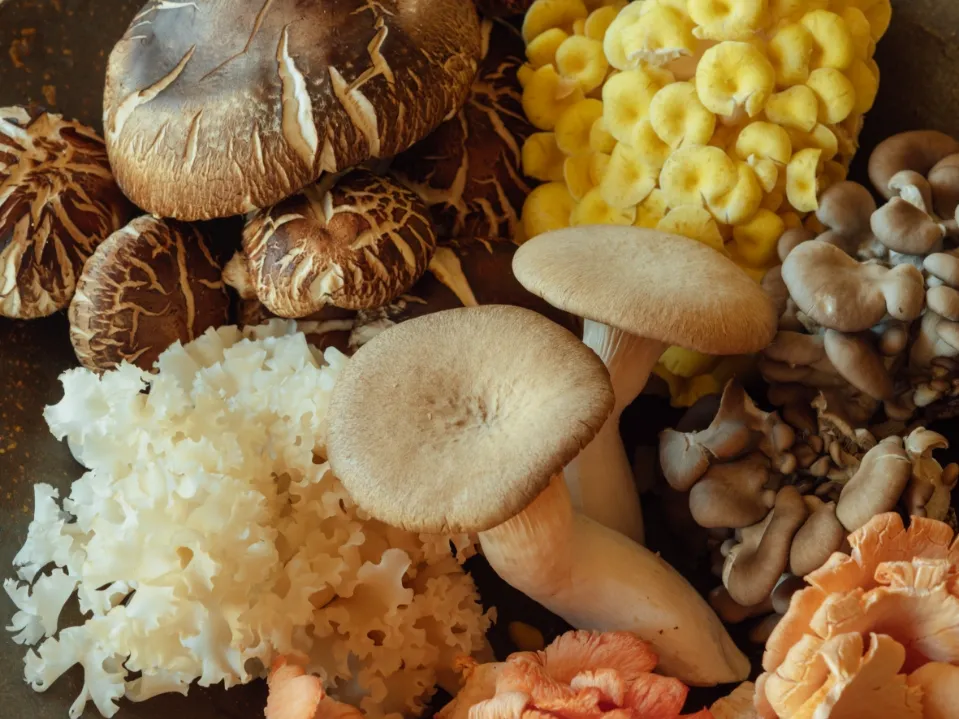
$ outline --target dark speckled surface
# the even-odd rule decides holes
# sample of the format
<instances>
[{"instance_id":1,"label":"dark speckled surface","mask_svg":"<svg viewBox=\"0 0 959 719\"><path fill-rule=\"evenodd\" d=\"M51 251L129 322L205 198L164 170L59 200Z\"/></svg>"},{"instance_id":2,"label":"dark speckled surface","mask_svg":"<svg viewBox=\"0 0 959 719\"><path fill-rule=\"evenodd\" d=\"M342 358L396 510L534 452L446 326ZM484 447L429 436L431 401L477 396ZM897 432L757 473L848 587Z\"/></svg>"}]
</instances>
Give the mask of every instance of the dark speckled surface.
<instances>
[{"instance_id":1,"label":"dark speckled surface","mask_svg":"<svg viewBox=\"0 0 959 719\"><path fill-rule=\"evenodd\" d=\"M99 128L104 67L108 51L140 4L123 0L0 0L0 105L37 102ZM27 324L0 318L0 577L8 576L13 555L23 541L32 507L32 484L41 480L65 489L80 471L65 449L48 434L41 415L43 406L60 398L59 373L75 364L63 315ZM869 147L890 132L930 126L959 134L959 4L952 0L899 0L893 27L877 52L884 79L878 103L867 122L859 165ZM162 697L142 705L123 703L117 719L217 719L251 719L262 716L264 689L260 683L229 691L192 689L190 697ZM0 719L63 719L81 684L75 671L44 694L35 694L22 681L22 649L0 634ZM502 592L485 567L477 567L476 576L500 609L501 619L534 617L550 636L563 626L539 612L532 603ZM630 440L651 442L658 427L654 421L669 415L653 398L630 409L633 424L624 432ZM650 517L650 541L667 556L682 565L679 543L671 540L663 524ZM498 651L508 650L504 620L491 638ZM0 626L8 624L13 610L5 596L0 596ZM99 715L91 708L84 715L85 719Z\"/></svg>"}]
</instances>

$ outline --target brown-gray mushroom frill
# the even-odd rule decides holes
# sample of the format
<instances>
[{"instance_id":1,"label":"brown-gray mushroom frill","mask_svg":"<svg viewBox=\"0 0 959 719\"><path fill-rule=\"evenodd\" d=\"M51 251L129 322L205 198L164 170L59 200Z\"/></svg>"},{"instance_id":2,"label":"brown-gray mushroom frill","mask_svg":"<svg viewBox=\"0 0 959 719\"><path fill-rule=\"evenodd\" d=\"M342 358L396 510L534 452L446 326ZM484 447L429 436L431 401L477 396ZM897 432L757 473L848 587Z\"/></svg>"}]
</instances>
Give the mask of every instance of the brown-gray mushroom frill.
<instances>
[{"instance_id":1,"label":"brown-gray mushroom frill","mask_svg":"<svg viewBox=\"0 0 959 719\"><path fill-rule=\"evenodd\" d=\"M878 207L866 187L841 181L823 192L816 220L826 230L816 237L802 230L783 236L778 247L783 264L766 275L763 286L775 297L780 311L779 335L764 353L759 369L771 385L770 400L779 407L807 405L820 392L826 392L831 409L848 418L854 427L884 427L877 435L903 434L913 421L927 422L959 415L959 141L937 131L917 131L896 135L879 144L869 159L869 176L885 202Z\"/></svg>"},{"instance_id":2,"label":"brown-gray mushroom frill","mask_svg":"<svg viewBox=\"0 0 959 719\"><path fill-rule=\"evenodd\" d=\"M956 521L949 508L952 491L959 480L959 465L942 466L931 454L949 446L944 436L920 427L900 435L890 435L879 441L868 429L854 429L849 420L830 408L826 394L819 396L800 413L792 403L787 414L760 410L738 384L732 381L725 389L719 407L707 428L689 432L667 429L660 436L660 467L671 489L686 494L692 520L709 532L710 549L722 559L713 571L722 577L723 586L709 596L714 607L727 622L745 621L787 606L791 593L802 586L802 578L818 569L845 545L847 536L867 523L875 515L897 510L941 520Z\"/></svg>"},{"instance_id":3,"label":"brown-gray mushroom frill","mask_svg":"<svg viewBox=\"0 0 959 719\"><path fill-rule=\"evenodd\" d=\"M441 242L455 239L511 240L516 237L522 205L532 187L521 170L521 148L533 129L524 116L517 73L525 59L523 39L517 31L507 23L483 21L483 60L466 105L455 117L442 125L427 138L393 160L392 171L400 181L418 193L429 206Z\"/></svg>"},{"instance_id":4,"label":"brown-gray mushroom frill","mask_svg":"<svg viewBox=\"0 0 959 719\"><path fill-rule=\"evenodd\" d=\"M0 108L0 316L25 319L47 316L67 306L73 296L82 267L97 246L131 217L133 209L113 180L102 139L91 129L58 116L18 107Z\"/></svg>"},{"instance_id":5,"label":"brown-gray mushroom frill","mask_svg":"<svg viewBox=\"0 0 959 719\"><path fill-rule=\"evenodd\" d=\"M288 318L307 317L330 305L349 310L375 309L387 304L411 288L425 272L436 248L436 239L427 208L418 196L390 179L358 168L335 180L331 187L323 182L307 187L300 193L249 218L242 239L250 280L236 280L243 275L239 260L231 261L227 279L246 295L251 289L272 314Z\"/></svg>"},{"instance_id":6,"label":"brown-gray mushroom frill","mask_svg":"<svg viewBox=\"0 0 959 719\"><path fill-rule=\"evenodd\" d=\"M368 160L395 156L423 138L462 108L477 70L480 48L479 18L471 0L402 1L322 0L306 3L289 0L208 0L199 3L152 0L143 7L110 55L105 89L104 120L107 145L118 183L136 204L156 215L195 220L240 214L277 203L319 179L322 174L342 172Z\"/></svg>"},{"instance_id":7,"label":"brown-gray mushroom frill","mask_svg":"<svg viewBox=\"0 0 959 719\"><path fill-rule=\"evenodd\" d=\"M95 371L110 370L125 361L149 371L160 354L175 342L188 343L210 328L225 324L228 320L229 300L221 279L222 269L200 229L187 224L144 216L134 220L102 243L85 265L69 310L71 342L82 365Z\"/></svg>"}]
</instances>

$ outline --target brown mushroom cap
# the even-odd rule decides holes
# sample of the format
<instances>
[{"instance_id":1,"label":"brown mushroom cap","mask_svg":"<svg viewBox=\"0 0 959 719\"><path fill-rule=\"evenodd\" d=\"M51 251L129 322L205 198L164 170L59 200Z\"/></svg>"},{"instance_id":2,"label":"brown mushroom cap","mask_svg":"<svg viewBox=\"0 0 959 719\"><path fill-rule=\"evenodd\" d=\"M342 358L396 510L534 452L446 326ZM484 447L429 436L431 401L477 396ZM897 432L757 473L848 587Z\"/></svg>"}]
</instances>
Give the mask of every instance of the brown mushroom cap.
<instances>
[{"instance_id":1,"label":"brown mushroom cap","mask_svg":"<svg viewBox=\"0 0 959 719\"><path fill-rule=\"evenodd\" d=\"M77 280L85 262L99 244L128 221L134 211L113 180L103 142L92 129L53 114L30 111L21 107L0 108L0 316L25 319L47 316L67 306L74 293Z\"/></svg>"},{"instance_id":2,"label":"brown mushroom cap","mask_svg":"<svg viewBox=\"0 0 959 719\"><path fill-rule=\"evenodd\" d=\"M770 595L786 568L793 538L807 517L807 511L803 498L794 486L787 486L778 491L773 509L761 523L741 530L741 541L729 550L723 569L723 582L734 601L745 606L757 605Z\"/></svg>"},{"instance_id":3,"label":"brown mushroom cap","mask_svg":"<svg viewBox=\"0 0 959 719\"><path fill-rule=\"evenodd\" d=\"M689 495L689 508L696 523L705 528L743 528L759 522L768 514L775 501L776 492L764 489L770 478L769 460L759 452L738 461L712 465L692 488Z\"/></svg>"},{"instance_id":4,"label":"brown mushroom cap","mask_svg":"<svg viewBox=\"0 0 959 719\"><path fill-rule=\"evenodd\" d=\"M789 571L798 577L804 577L824 565L832 554L840 549L848 533L836 515L836 503L823 501L816 496L806 496L805 500L810 514L795 536L790 550Z\"/></svg>"},{"instance_id":5,"label":"brown mushroom cap","mask_svg":"<svg viewBox=\"0 0 959 719\"><path fill-rule=\"evenodd\" d=\"M935 253L926 257L923 262L923 266L925 270L946 284L955 287L959 287L959 257L949 253Z\"/></svg>"},{"instance_id":6,"label":"brown mushroom cap","mask_svg":"<svg viewBox=\"0 0 959 719\"><path fill-rule=\"evenodd\" d=\"M149 371L161 352L177 341L188 343L210 328L226 324L230 303L221 278L222 268L208 247L206 239L196 226L144 216L134 220L102 243L85 265L69 310L70 337L79 360L85 367L95 370L110 370L124 360Z\"/></svg>"},{"instance_id":7,"label":"brown mushroom cap","mask_svg":"<svg viewBox=\"0 0 959 719\"><path fill-rule=\"evenodd\" d=\"M515 307L489 306L449 310L415 319L383 332L358 351L339 377L331 399L328 450L331 467L356 502L378 520L411 531L438 533L487 530L518 514L548 486L550 480L591 441L612 410L614 399L608 374L600 359L573 335L535 312Z\"/></svg>"},{"instance_id":8,"label":"brown mushroom cap","mask_svg":"<svg viewBox=\"0 0 959 719\"><path fill-rule=\"evenodd\" d=\"M932 251L945 235L943 228L924 211L901 197L894 197L871 215L870 226L875 237L885 246L893 251L911 255L923 255Z\"/></svg>"},{"instance_id":9,"label":"brown mushroom cap","mask_svg":"<svg viewBox=\"0 0 959 719\"><path fill-rule=\"evenodd\" d=\"M897 194L895 189L888 186L892 177L902 170L912 170L926 176L938 162L950 155L959 153L959 141L941 132L928 130L906 132L892 136L878 145L870 156L868 170L870 179L875 188L888 200Z\"/></svg>"},{"instance_id":10,"label":"brown mushroom cap","mask_svg":"<svg viewBox=\"0 0 959 719\"><path fill-rule=\"evenodd\" d=\"M817 219L830 229L846 237L855 237L869 231L871 214L878 208L869 190L856 182L844 181L831 186L821 195L816 213Z\"/></svg>"},{"instance_id":11,"label":"brown mushroom cap","mask_svg":"<svg viewBox=\"0 0 959 719\"><path fill-rule=\"evenodd\" d=\"M244 231L243 244L259 299L271 312L283 317L303 317L314 313L329 304L345 309L367 309L382 306L409 289L424 274L435 249L436 240L426 207L416 195L388 178L358 169L344 175L328 190L321 182L270 208L256 213L248 222Z\"/></svg>"},{"instance_id":12,"label":"brown mushroom cap","mask_svg":"<svg viewBox=\"0 0 959 719\"><path fill-rule=\"evenodd\" d=\"M902 437L892 436L883 440L865 454L856 473L843 488L836 511L837 516L847 531L854 531L865 525L873 516L890 511L896 506L911 476L912 466L903 447Z\"/></svg>"},{"instance_id":13,"label":"brown mushroom cap","mask_svg":"<svg viewBox=\"0 0 959 719\"><path fill-rule=\"evenodd\" d=\"M475 73L480 50L479 20L471 0L384 0L372 3L355 0L321 0L307 4L286 0L210 0L200 3L176 3L152 0L140 12L109 57L104 103L107 144L118 182L133 202L154 214L185 219L201 219L238 214L274 204L318 179L321 174L343 171L369 159L394 156L426 136L463 105Z\"/></svg>"},{"instance_id":14,"label":"brown mushroom cap","mask_svg":"<svg viewBox=\"0 0 959 719\"><path fill-rule=\"evenodd\" d=\"M936 286L928 288L926 296L928 309L942 316L951 321L959 321L959 291L950 287L942 286Z\"/></svg>"},{"instance_id":15,"label":"brown mushroom cap","mask_svg":"<svg viewBox=\"0 0 959 719\"><path fill-rule=\"evenodd\" d=\"M763 289L730 260L702 243L649 229L603 225L575 227L546 232L523 244L514 256L513 273L526 288L553 305L581 317L612 326L630 334L714 355L748 354L762 349L775 335L777 319L773 303ZM696 289L712 288L708 293ZM714 301L719 294L723 302Z\"/></svg>"},{"instance_id":16,"label":"brown mushroom cap","mask_svg":"<svg viewBox=\"0 0 959 719\"><path fill-rule=\"evenodd\" d=\"M801 244L790 253L783 264L782 274L791 296L801 311L822 326L844 332L858 332L867 330L879 323L887 313L897 319L910 321L916 319L922 311L925 294L923 277L920 271L911 265L903 264L891 269L875 263L860 263L833 245L818 240Z\"/></svg>"},{"instance_id":17,"label":"brown mushroom cap","mask_svg":"<svg viewBox=\"0 0 959 719\"><path fill-rule=\"evenodd\" d=\"M843 378L860 391L876 399L885 400L892 399L894 392L894 383L882 357L868 340L862 336L844 334L828 328L824 337L824 349L829 360Z\"/></svg>"},{"instance_id":18,"label":"brown mushroom cap","mask_svg":"<svg viewBox=\"0 0 959 719\"><path fill-rule=\"evenodd\" d=\"M483 25L484 57L467 103L457 115L411 149L395 158L391 170L402 183L419 194L430 208L440 239L467 238L511 241L515 236L523 203L531 188L521 169L521 148L533 129L524 116L517 74L525 59L523 40L518 31L506 23L485 21Z\"/></svg>"},{"instance_id":19,"label":"brown mushroom cap","mask_svg":"<svg viewBox=\"0 0 959 719\"><path fill-rule=\"evenodd\" d=\"M947 218L954 217L959 206L959 152L946 157L936 164L928 174L927 179L932 189L933 201L933 206L936 212L940 217Z\"/></svg>"},{"instance_id":20,"label":"brown mushroom cap","mask_svg":"<svg viewBox=\"0 0 959 719\"><path fill-rule=\"evenodd\" d=\"M816 238L815 233L808 229L802 226L800 227L787 229L780 237L777 244L777 253L780 261L784 261L788 254L800 244Z\"/></svg>"}]
</instances>

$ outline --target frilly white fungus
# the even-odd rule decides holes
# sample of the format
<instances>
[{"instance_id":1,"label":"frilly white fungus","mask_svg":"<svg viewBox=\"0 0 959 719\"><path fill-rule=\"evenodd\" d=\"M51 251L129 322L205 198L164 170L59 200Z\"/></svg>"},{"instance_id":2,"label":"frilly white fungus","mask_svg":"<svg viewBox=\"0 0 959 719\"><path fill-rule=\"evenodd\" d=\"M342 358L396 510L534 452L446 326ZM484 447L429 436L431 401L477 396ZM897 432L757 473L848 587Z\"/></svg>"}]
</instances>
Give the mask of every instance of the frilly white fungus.
<instances>
[{"instance_id":1,"label":"frilly white fungus","mask_svg":"<svg viewBox=\"0 0 959 719\"><path fill-rule=\"evenodd\" d=\"M369 520L358 511L325 462L325 421L331 390L347 358L333 348L320 355L291 324L278 320L259 328L222 327L185 346L177 344L160 356L154 376L127 364L100 376L80 368L63 373L64 398L44 413L53 435L67 439L75 457L88 469L60 503L57 489L45 484L35 485L36 512L25 543L15 559L19 578L6 580L3 587L19 609L9 627L18 643L35 646L25 656L25 678L38 692L46 689L75 664L83 667L85 685L68 713L76 719L90 700L105 717L114 715L121 696L137 702L165 692L186 693L190 684L234 686L260 676L276 654L304 653L332 697L360 706L371 719L396 718L421 711L442 669L450 666L455 655L480 650L490 620L481 610L473 582L460 565L474 548L466 538L418 536ZM75 592L85 621L79 626L59 626L60 613Z\"/></svg>"}]
</instances>

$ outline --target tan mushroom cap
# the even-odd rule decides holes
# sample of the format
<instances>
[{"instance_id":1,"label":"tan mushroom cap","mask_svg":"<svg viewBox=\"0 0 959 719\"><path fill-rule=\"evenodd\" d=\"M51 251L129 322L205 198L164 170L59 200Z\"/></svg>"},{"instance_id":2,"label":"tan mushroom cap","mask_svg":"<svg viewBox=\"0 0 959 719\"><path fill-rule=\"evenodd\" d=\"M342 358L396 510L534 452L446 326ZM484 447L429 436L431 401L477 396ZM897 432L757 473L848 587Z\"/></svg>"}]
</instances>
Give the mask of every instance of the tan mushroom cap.
<instances>
[{"instance_id":1,"label":"tan mushroom cap","mask_svg":"<svg viewBox=\"0 0 959 719\"><path fill-rule=\"evenodd\" d=\"M80 363L91 370L108 370L125 361L150 371L161 353L177 341L188 343L210 329L227 323L230 303L221 278L222 268L199 228L188 224L142 216L113 234L99 246L85 265L69 308L70 337Z\"/></svg>"},{"instance_id":2,"label":"tan mushroom cap","mask_svg":"<svg viewBox=\"0 0 959 719\"><path fill-rule=\"evenodd\" d=\"M612 410L614 400L608 374L600 359L571 333L532 311L508 306L485 306L449 310L414 319L385 331L361 348L340 375L331 399L328 450L331 468L360 507L378 520L411 531L435 533L484 531L517 515L545 489L553 477L591 441Z\"/></svg>"},{"instance_id":3,"label":"tan mushroom cap","mask_svg":"<svg viewBox=\"0 0 959 719\"><path fill-rule=\"evenodd\" d=\"M544 233L522 245L513 259L513 273L526 288L561 309L641 337L710 354L721 355L749 354L765 347L776 336L777 316L772 302L763 289L729 259L701 243L682 237L647 229L603 225L567 228Z\"/></svg>"},{"instance_id":4,"label":"tan mushroom cap","mask_svg":"<svg viewBox=\"0 0 959 719\"><path fill-rule=\"evenodd\" d=\"M868 168L869 177L878 192L888 199L896 195L897 191L888 184L895 174L903 170L912 170L924 176L937 164L947 156L959 153L959 141L944 133L932 130L920 130L901 133L886 139L875 148L869 159Z\"/></svg>"},{"instance_id":5,"label":"tan mushroom cap","mask_svg":"<svg viewBox=\"0 0 959 719\"><path fill-rule=\"evenodd\" d=\"M328 305L352 310L379 308L410 288L425 272L436 247L436 239L426 206L414 193L390 179L359 168L343 175L329 189L320 182L268 209L258 212L247 222L242 240L257 297L272 312L283 317L306 317Z\"/></svg>"},{"instance_id":6,"label":"tan mushroom cap","mask_svg":"<svg viewBox=\"0 0 959 719\"><path fill-rule=\"evenodd\" d=\"M50 315L68 305L74 293L77 280L85 262L98 245L132 216L133 209L112 178L103 141L92 129L59 116L21 107L0 108L0 316L23 319L31 319Z\"/></svg>"},{"instance_id":7,"label":"tan mushroom cap","mask_svg":"<svg viewBox=\"0 0 959 719\"><path fill-rule=\"evenodd\" d=\"M380 0L318 0L309 4L287 0L208 0L201 3L152 0L142 9L109 57L104 103L104 122L109 153L119 184L135 203L154 214L192 220L240 214L278 202L328 173L340 172L372 158L391 157L419 141L462 106L476 71L480 48L479 19L471 0Z\"/></svg>"}]
</instances>

